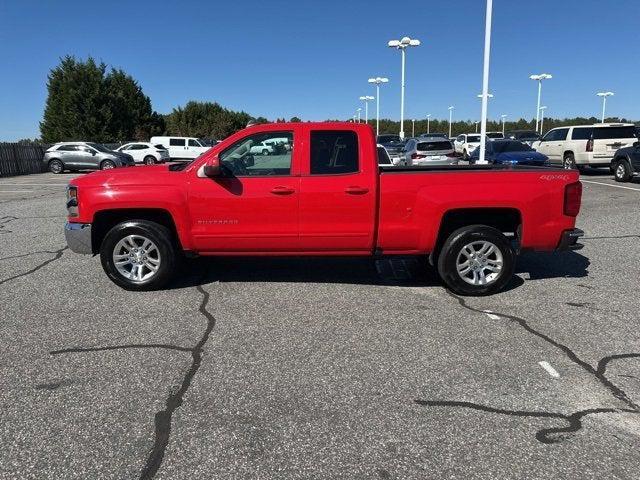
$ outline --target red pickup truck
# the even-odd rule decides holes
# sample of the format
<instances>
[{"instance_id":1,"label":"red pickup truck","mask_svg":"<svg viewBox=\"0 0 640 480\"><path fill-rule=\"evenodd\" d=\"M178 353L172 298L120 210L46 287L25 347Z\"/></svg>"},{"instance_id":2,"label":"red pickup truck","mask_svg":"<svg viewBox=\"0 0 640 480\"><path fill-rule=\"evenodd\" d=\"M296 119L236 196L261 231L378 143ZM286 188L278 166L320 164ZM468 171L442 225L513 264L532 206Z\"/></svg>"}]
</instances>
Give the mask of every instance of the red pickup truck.
<instances>
[{"instance_id":1,"label":"red pickup truck","mask_svg":"<svg viewBox=\"0 0 640 480\"><path fill-rule=\"evenodd\" d=\"M281 123L257 125L238 132L190 163L115 169L93 173L71 180L67 194L68 221L65 228L67 243L75 253L100 254L102 265L109 278L124 289L145 290L160 288L170 279L182 255L360 256L417 255L434 265L446 285L454 292L467 295L484 295L503 289L513 275L516 253L524 249L543 251L572 248L583 233L574 226L580 207L582 188L576 171L535 167L461 166L443 167L380 167L373 129L363 124L330 122L324 123Z\"/></svg>"}]
</instances>

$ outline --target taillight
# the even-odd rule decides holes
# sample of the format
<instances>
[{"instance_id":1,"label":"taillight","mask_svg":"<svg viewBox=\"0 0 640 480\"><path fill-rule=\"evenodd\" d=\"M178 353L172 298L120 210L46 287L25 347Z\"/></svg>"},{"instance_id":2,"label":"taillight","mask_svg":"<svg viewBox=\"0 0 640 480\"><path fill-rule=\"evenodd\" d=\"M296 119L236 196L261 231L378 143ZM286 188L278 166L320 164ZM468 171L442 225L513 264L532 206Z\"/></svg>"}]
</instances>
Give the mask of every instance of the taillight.
<instances>
[{"instance_id":1,"label":"taillight","mask_svg":"<svg viewBox=\"0 0 640 480\"><path fill-rule=\"evenodd\" d=\"M574 183L570 184L565 187L564 202L564 215L575 217L577 216L580 210L581 199L582 193L582 185L579 181Z\"/></svg>"},{"instance_id":2,"label":"taillight","mask_svg":"<svg viewBox=\"0 0 640 480\"><path fill-rule=\"evenodd\" d=\"M587 142L586 147L586 152L593 152L593 139L589 139Z\"/></svg>"}]
</instances>

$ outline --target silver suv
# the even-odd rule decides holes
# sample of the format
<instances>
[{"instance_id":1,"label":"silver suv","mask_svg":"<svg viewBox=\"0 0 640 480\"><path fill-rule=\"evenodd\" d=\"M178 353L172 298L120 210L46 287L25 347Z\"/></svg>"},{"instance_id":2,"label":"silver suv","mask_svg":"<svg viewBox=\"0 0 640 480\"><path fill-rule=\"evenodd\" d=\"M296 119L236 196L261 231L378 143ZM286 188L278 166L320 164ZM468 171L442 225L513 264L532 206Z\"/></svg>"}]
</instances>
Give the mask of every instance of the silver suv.
<instances>
[{"instance_id":1,"label":"silver suv","mask_svg":"<svg viewBox=\"0 0 640 480\"><path fill-rule=\"evenodd\" d=\"M66 170L70 171L108 169L127 166L134 166L135 162L131 155L110 150L101 144L89 142L64 142L53 145L44 153L43 161L50 172L58 174Z\"/></svg>"}]
</instances>

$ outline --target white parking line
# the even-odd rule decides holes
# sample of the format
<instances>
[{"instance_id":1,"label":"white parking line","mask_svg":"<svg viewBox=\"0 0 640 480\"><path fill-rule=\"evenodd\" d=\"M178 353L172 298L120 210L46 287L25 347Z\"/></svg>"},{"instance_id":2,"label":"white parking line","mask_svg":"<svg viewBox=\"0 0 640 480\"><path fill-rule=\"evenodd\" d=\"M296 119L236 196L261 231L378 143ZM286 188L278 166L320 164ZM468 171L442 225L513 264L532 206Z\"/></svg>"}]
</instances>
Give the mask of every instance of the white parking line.
<instances>
[{"instance_id":1,"label":"white parking line","mask_svg":"<svg viewBox=\"0 0 640 480\"><path fill-rule=\"evenodd\" d=\"M65 186L65 187L69 184L51 183L31 183L11 182L13 183L7 182L0 182L0 187L3 186L57 186Z\"/></svg>"},{"instance_id":2,"label":"white parking line","mask_svg":"<svg viewBox=\"0 0 640 480\"><path fill-rule=\"evenodd\" d=\"M581 179L581 182L602 185L616 188L629 189L627 190L639 191L640 193L640 189L636 188L628 187L619 185L615 185L601 182L586 180Z\"/></svg>"},{"instance_id":3,"label":"white parking line","mask_svg":"<svg viewBox=\"0 0 640 480\"><path fill-rule=\"evenodd\" d=\"M547 371L547 373L554 378L558 378L561 376L560 375L548 362L544 361L537 362L541 367Z\"/></svg>"},{"instance_id":4,"label":"white parking line","mask_svg":"<svg viewBox=\"0 0 640 480\"><path fill-rule=\"evenodd\" d=\"M3 190L5 191L0 190L0 193L28 193L36 191L34 190Z\"/></svg>"},{"instance_id":5,"label":"white parking line","mask_svg":"<svg viewBox=\"0 0 640 480\"><path fill-rule=\"evenodd\" d=\"M484 312L490 319L495 320L499 320L501 317L492 313L491 311L487 310L484 311Z\"/></svg>"}]
</instances>

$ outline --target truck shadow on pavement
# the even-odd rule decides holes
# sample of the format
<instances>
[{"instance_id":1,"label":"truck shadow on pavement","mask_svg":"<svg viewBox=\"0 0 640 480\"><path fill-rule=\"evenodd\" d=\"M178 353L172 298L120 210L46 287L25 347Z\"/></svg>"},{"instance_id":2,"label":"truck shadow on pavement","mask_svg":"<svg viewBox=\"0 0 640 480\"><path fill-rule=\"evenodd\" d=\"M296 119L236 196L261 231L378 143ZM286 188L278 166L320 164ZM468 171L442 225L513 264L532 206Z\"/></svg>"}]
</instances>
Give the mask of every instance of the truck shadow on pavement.
<instances>
[{"instance_id":1,"label":"truck shadow on pavement","mask_svg":"<svg viewBox=\"0 0 640 480\"><path fill-rule=\"evenodd\" d=\"M442 287L443 285L435 269L428 264L425 258L413 257L391 257L376 259L365 258L303 257L285 258L259 257L202 257L188 260L183 268L185 273L167 287L171 289L186 288L199 285L195 280L200 280L204 283L221 282L279 282L302 283L332 283L366 285L425 287ZM524 254L517 259L516 274L528 274L530 280L554 278L582 278L588 275L587 269L590 264L588 258L574 251L543 254ZM525 280L515 275L506 290L517 288L523 284ZM194 270L204 271L204 277L195 277L186 273Z\"/></svg>"}]
</instances>

